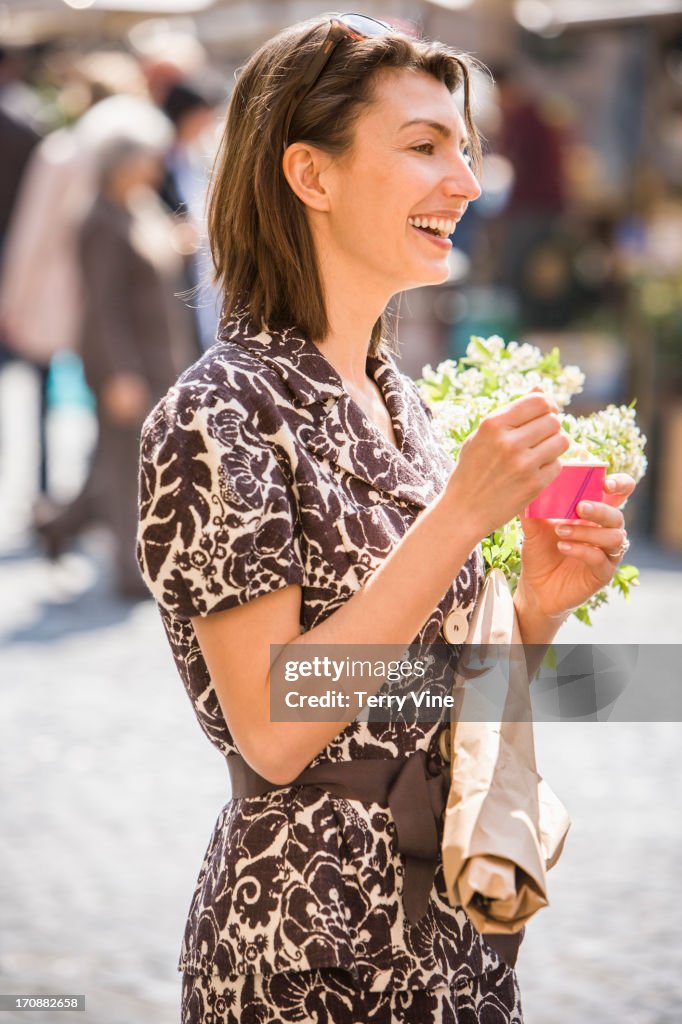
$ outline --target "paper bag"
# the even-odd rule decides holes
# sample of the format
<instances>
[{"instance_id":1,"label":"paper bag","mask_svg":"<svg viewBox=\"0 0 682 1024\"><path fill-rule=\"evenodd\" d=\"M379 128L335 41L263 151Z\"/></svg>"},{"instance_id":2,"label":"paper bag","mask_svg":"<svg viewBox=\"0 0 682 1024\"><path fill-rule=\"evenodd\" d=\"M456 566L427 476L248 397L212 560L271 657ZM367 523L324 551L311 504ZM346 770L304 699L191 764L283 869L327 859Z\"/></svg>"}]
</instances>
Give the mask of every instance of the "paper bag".
<instances>
[{"instance_id":1,"label":"paper bag","mask_svg":"<svg viewBox=\"0 0 682 1024\"><path fill-rule=\"evenodd\" d=\"M528 672L513 600L503 573L494 569L488 575L473 614L455 680L456 707L451 720L451 784L445 813L442 854L448 902L461 905L478 931L483 934L495 933L502 938L520 931L533 914L548 903L546 872L560 857L570 820L564 807L536 770ZM499 674L505 687L503 715L496 709L491 721L484 721L486 707L485 671ZM491 644L500 645L486 667L485 647Z\"/></svg>"}]
</instances>

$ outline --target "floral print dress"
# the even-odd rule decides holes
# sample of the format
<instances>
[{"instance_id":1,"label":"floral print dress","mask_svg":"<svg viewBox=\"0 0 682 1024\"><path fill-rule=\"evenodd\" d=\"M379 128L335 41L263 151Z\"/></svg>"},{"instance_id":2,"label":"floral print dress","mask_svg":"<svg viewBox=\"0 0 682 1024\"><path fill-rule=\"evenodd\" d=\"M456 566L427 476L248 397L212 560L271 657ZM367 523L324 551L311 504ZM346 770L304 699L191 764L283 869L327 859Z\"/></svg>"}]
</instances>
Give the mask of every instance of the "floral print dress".
<instances>
[{"instance_id":1,"label":"floral print dress","mask_svg":"<svg viewBox=\"0 0 682 1024\"><path fill-rule=\"evenodd\" d=\"M381 390L394 427L397 448L368 420L320 349L299 331L258 329L244 314L224 323L217 343L184 373L148 417L142 430L139 495L138 563L160 611L174 659L200 726L223 756L240 753L228 729L190 619L225 610L291 584L301 586L300 631L313 629L365 584L420 514L444 488L453 465L434 437L429 412L416 387L384 349L367 359L367 371ZM177 967L183 974L183 1021L209 1024L253 1020L431 1020L521 1022L516 975L473 928L461 907L449 905L439 858L426 914L414 924L405 917L402 900L403 860L397 848L395 823L387 806L336 797L315 787L286 786L264 796L232 799L220 811L195 883ZM310 763L393 758L423 750L436 768L444 764L438 745L447 720L415 723L371 721L350 722ZM474 550L415 640L419 645L441 641L444 618L456 607L469 616L484 578L480 546ZM317 1015L307 1008L311 990L322 1000Z\"/></svg>"}]
</instances>

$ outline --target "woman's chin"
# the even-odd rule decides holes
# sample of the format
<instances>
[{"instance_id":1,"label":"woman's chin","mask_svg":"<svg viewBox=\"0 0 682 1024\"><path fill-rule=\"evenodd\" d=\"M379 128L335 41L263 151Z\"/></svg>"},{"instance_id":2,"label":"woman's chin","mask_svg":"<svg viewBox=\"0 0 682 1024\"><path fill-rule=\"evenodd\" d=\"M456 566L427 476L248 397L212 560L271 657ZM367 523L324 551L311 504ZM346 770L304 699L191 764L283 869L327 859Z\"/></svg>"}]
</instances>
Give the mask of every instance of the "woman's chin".
<instances>
[{"instance_id":1,"label":"woman's chin","mask_svg":"<svg viewBox=\"0 0 682 1024\"><path fill-rule=\"evenodd\" d=\"M416 288L443 284L449 279L450 273L449 266L445 260L440 266L434 265L428 268L421 268L419 273L414 273L411 277L409 283L404 284L401 290L407 290Z\"/></svg>"}]
</instances>

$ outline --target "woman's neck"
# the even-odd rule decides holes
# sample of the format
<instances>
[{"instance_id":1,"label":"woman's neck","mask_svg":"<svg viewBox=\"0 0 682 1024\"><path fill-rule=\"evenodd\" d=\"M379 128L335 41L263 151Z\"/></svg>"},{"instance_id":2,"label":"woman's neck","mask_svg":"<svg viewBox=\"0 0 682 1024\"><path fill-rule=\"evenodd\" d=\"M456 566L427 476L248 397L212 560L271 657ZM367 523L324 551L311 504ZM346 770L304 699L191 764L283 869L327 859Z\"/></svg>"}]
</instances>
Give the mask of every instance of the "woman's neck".
<instances>
[{"instance_id":1,"label":"woman's neck","mask_svg":"<svg viewBox=\"0 0 682 1024\"><path fill-rule=\"evenodd\" d=\"M317 346L345 382L359 389L367 388L366 361L371 341L372 329L391 297L379 288L367 288L367 282L358 282L356 269L354 274L338 264L333 269L329 266L321 267L329 327L329 331L325 338L315 342Z\"/></svg>"}]
</instances>

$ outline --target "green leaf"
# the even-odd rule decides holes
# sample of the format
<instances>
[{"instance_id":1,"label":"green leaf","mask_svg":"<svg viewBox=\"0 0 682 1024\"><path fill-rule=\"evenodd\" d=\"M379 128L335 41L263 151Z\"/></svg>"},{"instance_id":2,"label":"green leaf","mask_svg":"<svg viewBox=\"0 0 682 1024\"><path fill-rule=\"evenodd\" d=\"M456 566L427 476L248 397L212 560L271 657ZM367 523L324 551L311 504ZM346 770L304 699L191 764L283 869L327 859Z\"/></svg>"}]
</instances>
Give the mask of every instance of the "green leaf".
<instances>
[{"instance_id":1,"label":"green leaf","mask_svg":"<svg viewBox=\"0 0 682 1024\"><path fill-rule=\"evenodd\" d=\"M557 668L557 655L555 646L552 643L548 648L543 659L542 666L552 670Z\"/></svg>"},{"instance_id":2,"label":"green leaf","mask_svg":"<svg viewBox=\"0 0 682 1024\"><path fill-rule=\"evenodd\" d=\"M640 576L640 571L636 566L627 564L621 564L618 569L616 576L621 578L629 583L633 583L635 585L639 585L638 577ZM637 580L637 584L633 582Z\"/></svg>"},{"instance_id":3,"label":"green leaf","mask_svg":"<svg viewBox=\"0 0 682 1024\"><path fill-rule=\"evenodd\" d=\"M586 605L583 605L578 608L574 610L573 614L582 622L589 626L593 625L592 624L588 608Z\"/></svg>"},{"instance_id":4,"label":"green leaf","mask_svg":"<svg viewBox=\"0 0 682 1024\"><path fill-rule=\"evenodd\" d=\"M497 374L488 367L483 367L479 368L484 378L484 393L491 396L499 387L499 380Z\"/></svg>"},{"instance_id":5,"label":"green leaf","mask_svg":"<svg viewBox=\"0 0 682 1024\"><path fill-rule=\"evenodd\" d=\"M560 353L558 347L554 347L549 354L545 355L539 363L537 367L538 372L547 374L552 376L561 369L560 360Z\"/></svg>"},{"instance_id":6,"label":"green leaf","mask_svg":"<svg viewBox=\"0 0 682 1024\"><path fill-rule=\"evenodd\" d=\"M450 387L450 383L448 379L444 377L443 379L437 382L435 381L425 381L423 385L427 390L427 400L434 401L442 401L446 396Z\"/></svg>"},{"instance_id":7,"label":"green leaf","mask_svg":"<svg viewBox=\"0 0 682 1024\"><path fill-rule=\"evenodd\" d=\"M480 353L480 355L488 359L492 358L492 354L485 344L482 338L478 336L471 336L471 341L474 345L475 349Z\"/></svg>"}]
</instances>

